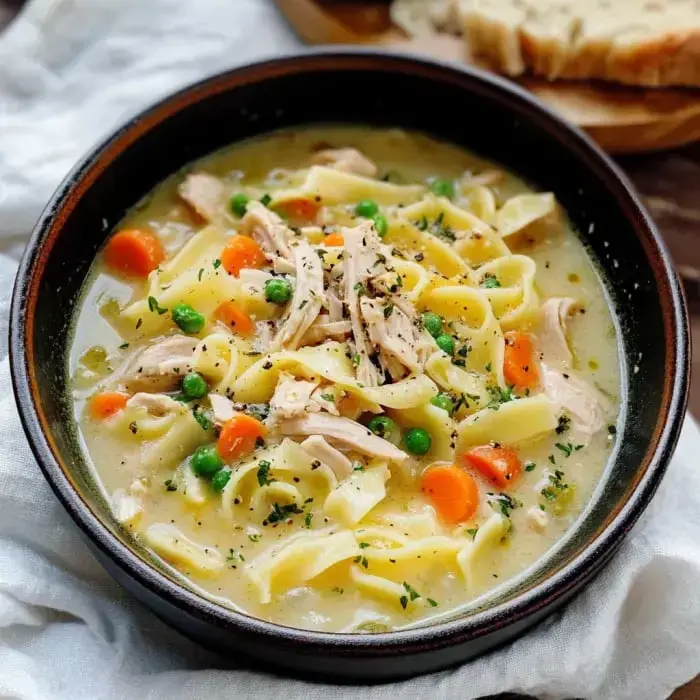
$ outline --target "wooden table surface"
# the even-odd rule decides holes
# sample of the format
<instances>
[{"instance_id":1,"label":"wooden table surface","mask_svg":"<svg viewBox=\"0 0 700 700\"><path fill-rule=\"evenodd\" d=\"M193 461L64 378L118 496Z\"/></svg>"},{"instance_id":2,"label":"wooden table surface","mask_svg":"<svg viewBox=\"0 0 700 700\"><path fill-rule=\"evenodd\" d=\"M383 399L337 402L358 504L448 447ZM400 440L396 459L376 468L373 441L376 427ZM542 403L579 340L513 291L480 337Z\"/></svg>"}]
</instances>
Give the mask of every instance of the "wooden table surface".
<instances>
[{"instance_id":1,"label":"wooden table surface","mask_svg":"<svg viewBox=\"0 0 700 700\"><path fill-rule=\"evenodd\" d=\"M690 411L700 418L700 143L695 145L672 151L618 158L618 161L630 176L641 194L660 229L682 276L691 314L693 350L693 381L691 385ZM671 700L700 700L700 675L694 681L679 689L672 695ZM0 29L11 21L24 0L0 0Z\"/></svg>"}]
</instances>

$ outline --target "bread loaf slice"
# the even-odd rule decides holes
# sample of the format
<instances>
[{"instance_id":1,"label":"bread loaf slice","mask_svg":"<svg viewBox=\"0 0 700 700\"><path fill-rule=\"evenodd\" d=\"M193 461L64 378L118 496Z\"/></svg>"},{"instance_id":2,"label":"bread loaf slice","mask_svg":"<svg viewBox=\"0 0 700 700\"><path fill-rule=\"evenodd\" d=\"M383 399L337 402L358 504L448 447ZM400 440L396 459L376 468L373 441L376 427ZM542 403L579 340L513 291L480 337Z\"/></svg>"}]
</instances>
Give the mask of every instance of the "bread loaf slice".
<instances>
[{"instance_id":1,"label":"bread loaf slice","mask_svg":"<svg viewBox=\"0 0 700 700\"><path fill-rule=\"evenodd\" d=\"M684 85L700 86L700 0L456 0L458 14L471 56L476 60L485 61L494 69L512 76L528 72L551 79L600 79L643 86Z\"/></svg>"}]
</instances>

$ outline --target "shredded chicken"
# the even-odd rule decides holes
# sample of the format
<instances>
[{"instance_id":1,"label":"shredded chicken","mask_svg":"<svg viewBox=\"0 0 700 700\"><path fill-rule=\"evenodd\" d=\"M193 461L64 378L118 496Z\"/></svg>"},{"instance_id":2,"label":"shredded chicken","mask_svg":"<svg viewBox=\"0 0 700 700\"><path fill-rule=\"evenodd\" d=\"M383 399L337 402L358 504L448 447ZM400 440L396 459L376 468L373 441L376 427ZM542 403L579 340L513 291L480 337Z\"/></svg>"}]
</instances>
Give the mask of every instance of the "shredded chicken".
<instances>
[{"instance_id":1,"label":"shredded chicken","mask_svg":"<svg viewBox=\"0 0 700 700\"><path fill-rule=\"evenodd\" d=\"M318 386L311 395L310 410L315 410L316 405L320 410L324 410L334 415L339 415L339 411L335 401L335 395L331 386Z\"/></svg>"},{"instance_id":2,"label":"shredded chicken","mask_svg":"<svg viewBox=\"0 0 700 700\"><path fill-rule=\"evenodd\" d=\"M341 446L369 456L388 460L401 464L409 458L407 454L388 441L377 436L364 426L348 418L330 415L323 413L311 413L305 416L279 422L278 428L281 434L293 436L310 435L319 435Z\"/></svg>"},{"instance_id":3,"label":"shredded chicken","mask_svg":"<svg viewBox=\"0 0 700 700\"><path fill-rule=\"evenodd\" d=\"M297 241L292 249L296 272L296 280L294 292L286 317L282 322L277 334L270 347L270 351L277 351L283 348L295 349L299 346L304 335L316 319L325 303L323 271L320 259L315 250L304 240Z\"/></svg>"},{"instance_id":4,"label":"shredded chicken","mask_svg":"<svg viewBox=\"0 0 700 700\"><path fill-rule=\"evenodd\" d=\"M334 290L329 288L326 294L327 300L329 321L334 322L343 320L343 303L336 294Z\"/></svg>"},{"instance_id":5,"label":"shredded chicken","mask_svg":"<svg viewBox=\"0 0 700 700\"><path fill-rule=\"evenodd\" d=\"M224 210L225 191L223 183L214 176L204 173L193 173L186 176L185 180L181 183L178 189L179 196L206 222L213 222L220 218Z\"/></svg>"},{"instance_id":6,"label":"shredded chicken","mask_svg":"<svg viewBox=\"0 0 700 700\"><path fill-rule=\"evenodd\" d=\"M330 322L328 314L320 314L309 328L300 343L301 346L318 344L330 338L336 340L341 341L352 332L351 322L342 320Z\"/></svg>"},{"instance_id":7,"label":"shredded chicken","mask_svg":"<svg viewBox=\"0 0 700 700\"><path fill-rule=\"evenodd\" d=\"M291 374L281 373L276 389L270 401L271 414L274 420L283 420L303 416L309 409L312 393L317 387L319 383L303 380L297 380ZM316 410L320 410L320 406L316 406Z\"/></svg>"},{"instance_id":8,"label":"shredded chicken","mask_svg":"<svg viewBox=\"0 0 700 700\"><path fill-rule=\"evenodd\" d=\"M236 411L233 402L226 397L218 394L210 393L209 395L209 399L215 422L221 424L225 423L236 415Z\"/></svg>"},{"instance_id":9,"label":"shredded chicken","mask_svg":"<svg viewBox=\"0 0 700 700\"><path fill-rule=\"evenodd\" d=\"M339 149L325 149L315 154L312 160L314 164L327 166L333 169L358 175L371 178L376 177L378 170L375 164L355 148L341 148Z\"/></svg>"},{"instance_id":10,"label":"shredded chicken","mask_svg":"<svg viewBox=\"0 0 700 700\"><path fill-rule=\"evenodd\" d=\"M354 354L358 381L366 386L377 386L383 382L382 372L372 363L371 357L373 350L366 333L360 307L360 298L365 289L365 284L371 276L384 273L386 269L384 262L387 258L382 252L380 242L372 223L368 221L356 227L343 229L345 248L345 256L343 262L344 301L349 313L352 328Z\"/></svg>"},{"instance_id":11,"label":"shredded chicken","mask_svg":"<svg viewBox=\"0 0 700 700\"><path fill-rule=\"evenodd\" d=\"M241 221L239 232L255 239L272 262L276 256L289 259L292 257L289 242L295 235L278 215L259 202L252 201L247 204L246 214Z\"/></svg>"},{"instance_id":12,"label":"shredded chicken","mask_svg":"<svg viewBox=\"0 0 700 700\"><path fill-rule=\"evenodd\" d=\"M286 258L278 256L271 256L272 264L274 272L278 274L287 274L292 275L296 274L296 269L292 261Z\"/></svg>"},{"instance_id":13,"label":"shredded chicken","mask_svg":"<svg viewBox=\"0 0 700 700\"><path fill-rule=\"evenodd\" d=\"M568 297L554 297L549 299L542 305L541 318L538 336L543 361L551 367L563 370L571 366L573 358L566 337L566 321L576 304L576 300Z\"/></svg>"},{"instance_id":14,"label":"shredded chicken","mask_svg":"<svg viewBox=\"0 0 700 700\"><path fill-rule=\"evenodd\" d=\"M318 435L314 435L305 439L300 445L312 458L317 459L329 467L330 467L340 481L352 473L352 463L344 454L332 446L322 437Z\"/></svg>"},{"instance_id":15,"label":"shredded chicken","mask_svg":"<svg viewBox=\"0 0 700 700\"><path fill-rule=\"evenodd\" d=\"M254 352L267 352L269 349L274 339L274 321L264 320L256 322L255 326L256 330L253 345Z\"/></svg>"},{"instance_id":16,"label":"shredded chicken","mask_svg":"<svg viewBox=\"0 0 700 700\"><path fill-rule=\"evenodd\" d=\"M362 298L360 303L362 315L367 325L369 338L372 343L381 349L381 354L384 359L393 358L410 371L417 372L421 370L422 366L416 351L416 328L409 318L399 309L376 299ZM395 377L395 363L388 362L388 367L393 379L398 379L406 373L404 371Z\"/></svg>"},{"instance_id":17,"label":"shredded chicken","mask_svg":"<svg viewBox=\"0 0 700 700\"><path fill-rule=\"evenodd\" d=\"M192 369L192 357L197 345L197 341L183 335L175 335L157 341L138 354L130 364L122 381L124 388L130 392L144 392L155 393L174 390L180 383L182 377Z\"/></svg>"},{"instance_id":18,"label":"shredded chicken","mask_svg":"<svg viewBox=\"0 0 700 700\"><path fill-rule=\"evenodd\" d=\"M530 506L526 513L526 517L531 527L540 532L544 531L549 523L549 517L547 513L537 506Z\"/></svg>"},{"instance_id":19,"label":"shredded chicken","mask_svg":"<svg viewBox=\"0 0 700 700\"><path fill-rule=\"evenodd\" d=\"M571 419L572 439L583 444L588 443L593 435L606 425L606 417L610 409L608 400L599 392L571 371L563 373L542 365L542 378L545 394L553 401L564 409Z\"/></svg>"}]
</instances>

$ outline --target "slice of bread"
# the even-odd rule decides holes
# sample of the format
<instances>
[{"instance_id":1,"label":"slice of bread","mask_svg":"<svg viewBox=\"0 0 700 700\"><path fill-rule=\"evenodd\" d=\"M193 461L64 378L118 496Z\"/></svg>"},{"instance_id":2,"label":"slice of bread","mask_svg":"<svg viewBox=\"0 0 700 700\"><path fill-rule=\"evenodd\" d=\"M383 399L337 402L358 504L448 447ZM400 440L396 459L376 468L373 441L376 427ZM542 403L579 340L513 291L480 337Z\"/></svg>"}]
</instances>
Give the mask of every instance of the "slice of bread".
<instances>
[{"instance_id":1,"label":"slice of bread","mask_svg":"<svg viewBox=\"0 0 700 700\"><path fill-rule=\"evenodd\" d=\"M474 59L485 61L494 69L512 76L527 72L553 79L600 79L645 86L680 85L700 86L700 0L455 0L470 54Z\"/></svg>"}]
</instances>

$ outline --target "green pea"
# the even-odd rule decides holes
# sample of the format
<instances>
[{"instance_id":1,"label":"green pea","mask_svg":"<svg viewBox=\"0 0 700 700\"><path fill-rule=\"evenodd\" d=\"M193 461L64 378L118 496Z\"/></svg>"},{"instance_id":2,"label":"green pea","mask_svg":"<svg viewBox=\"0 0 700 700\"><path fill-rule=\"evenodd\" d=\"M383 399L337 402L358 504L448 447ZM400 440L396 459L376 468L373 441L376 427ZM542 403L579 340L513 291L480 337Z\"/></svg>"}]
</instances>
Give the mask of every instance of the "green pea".
<instances>
[{"instance_id":1,"label":"green pea","mask_svg":"<svg viewBox=\"0 0 700 700\"><path fill-rule=\"evenodd\" d=\"M371 218L375 228L380 238L385 237L388 232L388 222L385 216L381 214L377 214Z\"/></svg>"},{"instance_id":2,"label":"green pea","mask_svg":"<svg viewBox=\"0 0 700 700\"><path fill-rule=\"evenodd\" d=\"M225 487L229 481L231 477L231 469L226 466L215 473L212 478L211 483L212 488L214 491L221 492Z\"/></svg>"},{"instance_id":3,"label":"green pea","mask_svg":"<svg viewBox=\"0 0 700 700\"><path fill-rule=\"evenodd\" d=\"M442 333L436 337L435 341L438 347L444 352L450 355L453 355L455 350L455 341L452 335Z\"/></svg>"},{"instance_id":4,"label":"green pea","mask_svg":"<svg viewBox=\"0 0 700 700\"><path fill-rule=\"evenodd\" d=\"M401 439L400 427L390 418L388 416L380 415L372 418L367 427L376 435L387 440L392 443L398 445Z\"/></svg>"},{"instance_id":5,"label":"green pea","mask_svg":"<svg viewBox=\"0 0 700 700\"><path fill-rule=\"evenodd\" d=\"M205 317L190 306L186 304L177 304L172 310L172 320L186 333L191 334L195 334L201 331L205 324Z\"/></svg>"},{"instance_id":6,"label":"green pea","mask_svg":"<svg viewBox=\"0 0 700 700\"><path fill-rule=\"evenodd\" d=\"M431 181L429 186L431 191L436 195L440 197L445 197L449 199L453 198L455 193L454 189L454 185L451 180L440 178L436 178Z\"/></svg>"},{"instance_id":7,"label":"green pea","mask_svg":"<svg viewBox=\"0 0 700 700\"><path fill-rule=\"evenodd\" d=\"M182 382L182 391L186 400L197 399L202 398L208 394L208 386L206 381L198 372L191 372L183 377Z\"/></svg>"},{"instance_id":8,"label":"green pea","mask_svg":"<svg viewBox=\"0 0 700 700\"><path fill-rule=\"evenodd\" d=\"M431 404L445 411L450 415L453 413L455 405L453 400L449 394L445 393L439 393L430 400Z\"/></svg>"},{"instance_id":9,"label":"green pea","mask_svg":"<svg viewBox=\"0 0 700 700\"><path fill-rule=\"evenodd\" d=\"M285 304L292 298L292 287L289 281L283 278L274 278L266 281L264 287L266 300L273 303L280 304Z\"/></svg>"},{"instance_id":10,"label":"green pea","mask_svg":"<svg viewBox=\"0 0 700 700\"><path fill-rule=\"evenodd\" d=\"M240 192L233 195L230 200L230 207L233 213L238 217L242 217L246 214L249 198L245 193Z\"/></svg>"},{"instance_id":11,"label":"green pea","mask_svg":"<svg viewBox=\"0 0 700 700\"><path fill-rule=\"evenodd\" d=\"M435 339L442 333L443 321L439 315L432 312L423 312L422 317L423 326Z\"/></svg>"},{"instance_id":12,"label":"green pea","mask_svg":"<svg viewBox=\"0 0 700 700\"><path fill-rule=\"evenodd\" d=\"M223 467L224 463L217 450L216 445L212 444L199 447L194 453L191 458L191 466L194 473L200 476L211 477Z\"/></svg>"},{"instance_id":13,"label":"green pea","mask_svg":"<svg viewBox=\"0 0 700 700\"><path fill-rule=\"evenodd\" d=\"M371 218L379 213L379 207L377 203L373 200L369 199L365 199L357 203L355 207L355 213L359 216L367 218Z\"/></svg>"},{"instance_id":14,"label":"green pea","mask_svg":"<svg viewBox=\"0 0 700 700\"><path fill-rule=\"evenodd\" d=\"M430 449L432 445L432 439L429 433L424 428L412 428L405 434L404 441L404 446L409 453L420 456L425 455Z\"/></svg>"}]
</instances>

